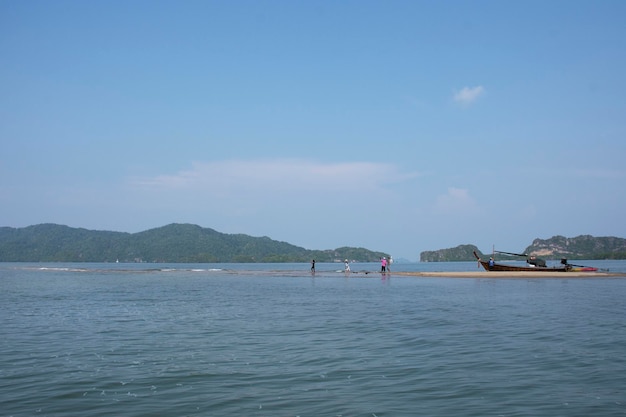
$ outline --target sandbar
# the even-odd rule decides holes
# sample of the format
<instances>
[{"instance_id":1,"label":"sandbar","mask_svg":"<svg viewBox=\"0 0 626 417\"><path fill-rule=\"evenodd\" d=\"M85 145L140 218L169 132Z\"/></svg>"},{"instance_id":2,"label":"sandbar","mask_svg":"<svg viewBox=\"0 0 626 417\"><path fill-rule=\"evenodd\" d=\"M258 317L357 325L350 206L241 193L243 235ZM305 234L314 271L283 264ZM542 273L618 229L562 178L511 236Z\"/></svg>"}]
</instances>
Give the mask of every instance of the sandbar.
<instances>
[{"instance_id":1,"label":"sandbar","mask_svg":"<svg viewBox=\"0 0 626 417\"><path fill-rule=\"evenodd\" d=\"M626 277L626 273L594 272L549 272L551 271L541 272L509 271L495 271L457 272L391 272L390 274L394 276L438 277L455 278L545 278L559 278L563 279L576 278L599 278Z\"/></svg>"}]
</instances>

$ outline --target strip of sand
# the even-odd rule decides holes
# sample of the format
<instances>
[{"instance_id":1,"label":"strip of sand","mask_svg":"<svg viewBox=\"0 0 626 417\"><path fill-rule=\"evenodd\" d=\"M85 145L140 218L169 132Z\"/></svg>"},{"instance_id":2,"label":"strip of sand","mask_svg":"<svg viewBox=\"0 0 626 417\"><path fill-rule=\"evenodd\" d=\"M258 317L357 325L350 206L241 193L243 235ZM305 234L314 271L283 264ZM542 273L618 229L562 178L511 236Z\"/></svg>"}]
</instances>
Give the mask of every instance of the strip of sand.
<instances>
[{"instance_id":1,"label":"strip of sand","mask_svg":"<svg viewBox=\"0 0 626 417\"><path fill-rule=\"evenodd\" d=\"M626 274L622 273L594 272L549 272L497 271L478 271L474 272L393 272L392 275L426 277L468 278L593 278L626 277Z\"/></svg>"}]
</instances>

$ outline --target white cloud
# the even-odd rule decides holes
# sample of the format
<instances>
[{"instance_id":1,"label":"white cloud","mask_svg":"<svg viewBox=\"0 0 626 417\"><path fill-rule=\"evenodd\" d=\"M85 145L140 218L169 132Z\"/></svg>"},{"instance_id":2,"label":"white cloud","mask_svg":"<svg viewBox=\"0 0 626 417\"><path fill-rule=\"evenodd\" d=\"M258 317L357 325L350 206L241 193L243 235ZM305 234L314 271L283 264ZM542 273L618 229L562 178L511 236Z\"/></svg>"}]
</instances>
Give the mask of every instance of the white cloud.
<instances>
[{"instance_id":1,"label":"white cloud","mask_svg":"<svg viewBox=\"0 0 626 417\"><path fill-rule=\"evenodd\" d=\"M470 195L468 190L459 188L449 187L447 193L437 197L434 208L436 212L448 214L457 213L473 213L478 209L475 200Z\"/></svg>"},{"instance_id":2,"label":"white cloud","mask_svg":"<svg viewBox=\"0 0 626 417\"><path fill-rule=\"evenodd\" d=\"M322 163L299 159L277 159L273 160L234 160L193 163L190 169L182 170L175 174L167 174L146 178L137 178L132 181L133 186L164 191L173 190L188 190L226 194L235 194L242 191L248 192L257 191L261 193L265 191L280 192L301 191L305 193L313 191L343 191L347 190L358 191L373 190L386 185L416 177L416 173L401 173L395 166L388 164L365 162Z\"/></svg>"},{"instance_id":3,"label":"white cloud","mask_svg":"<svg viewBox=\"0 0 626 417\"><path fill-rule=\"evenodd\" d=\"M454 97L454 101L463 105L468 105L474 102L481 96L484 94L485 90L483 86L477 86L475 87L465 87L459 91L455 93Z\"/></svg>"}]
</instances>

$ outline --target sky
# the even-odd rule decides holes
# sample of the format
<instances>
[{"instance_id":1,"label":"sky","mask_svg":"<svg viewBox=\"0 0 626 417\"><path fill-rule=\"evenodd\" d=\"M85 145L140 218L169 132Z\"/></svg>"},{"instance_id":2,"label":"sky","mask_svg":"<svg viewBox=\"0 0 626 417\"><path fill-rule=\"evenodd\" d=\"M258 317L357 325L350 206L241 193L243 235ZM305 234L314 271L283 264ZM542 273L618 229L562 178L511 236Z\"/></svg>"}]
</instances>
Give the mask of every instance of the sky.
<instances>
[{"instance_id":1,"label":"sky","mask_svg":"<svg viewBox=\"0 0 626 417\"><path fill-rule=\"evenodd\" d=\"M43 223L134 233L174 223L190 223L224 232L268 237L310 249L331 249L348 246L386 252L397 258L418 261L421 252L474 244L481 250L523 251L536 238L585 235L626 237L626 1L396 1L280 1L141 1L0 1L0 226L21 227Z\"/></svg>"}]
</instances>

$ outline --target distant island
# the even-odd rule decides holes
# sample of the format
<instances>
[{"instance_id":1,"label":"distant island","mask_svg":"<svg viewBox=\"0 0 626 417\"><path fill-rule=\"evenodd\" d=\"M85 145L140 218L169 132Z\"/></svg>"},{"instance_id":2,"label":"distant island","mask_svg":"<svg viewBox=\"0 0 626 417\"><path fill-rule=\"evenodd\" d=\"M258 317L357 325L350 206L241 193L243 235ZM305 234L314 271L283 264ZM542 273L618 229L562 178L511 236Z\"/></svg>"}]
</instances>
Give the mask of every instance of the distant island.
<instances>
[{"instance_id":1,"label":"distant island","mask_svg":"<svg viewBox=\"0 0 626 417\"><path fill-rule=\"evenodd\" d=\"M343 247L330 250L310 250L266 237L254 237L243 234L223 234L212 229L190 224L173 224L137 233L130 233L106 231L97 231L54 224L42 224L21 228L0 227L0 262L153 262L176 263L237 263L310 262L313 258L318 262L342 262L346 259L361 262L375 262L390 255L385 253L372 251L363 248Z\"/></svg>"},{"instance_id":2,"label":"distant island","mask_svg":"<svg viewBox=\"0 0 626 417\"><path fill-rule=\"evenodd\" d=\"M243 234L226 234L191 224L172 224L136 233L91 230L55 224L41 224L22 228L0 227L0 262L148 262L181 263L262 263L310 262L313 258L318 262L342 262L346 259L358 262L376 262L390 254L357 247L345 247L323 250L311 250L265 237L254 237ZM594 237L587 234L572 238L557 236L547 239L536 239L520 253L558 260L564 258L571 260L626 259L626 239L615 237ZM482 253L479 248L471 244L464 244L452 248L420 252L420 262L474 261L473 251L483 258L488 258L492 253ZM498 260L519 258L498 254ZM515 248L502 248L501 250L516 252Z\"/></svg>"},{"instance_id":3,"label":"distant island","mask_svg":"<svg viewBox=\"0 0 626 417\"><path fill-rule=\"evenodd\" d=\"M615 237L595 237L588 235L582 235L577 237L569 238L561 236L555 236L548 239L536 239L520 253L537 256L547 259L559 259L564 258L572 260L581 259L588 260L611 259L626 259L626 239ZM474 261L473 250L484 260L489 257L490 253L484 254L475 245L465 244L452 248L421 252L420 257L421 262ZM520 259L505 255L498 255L500 259ZM500 250L516 252L513 248L503 248Z\"/></svg>"}]
</instances>

